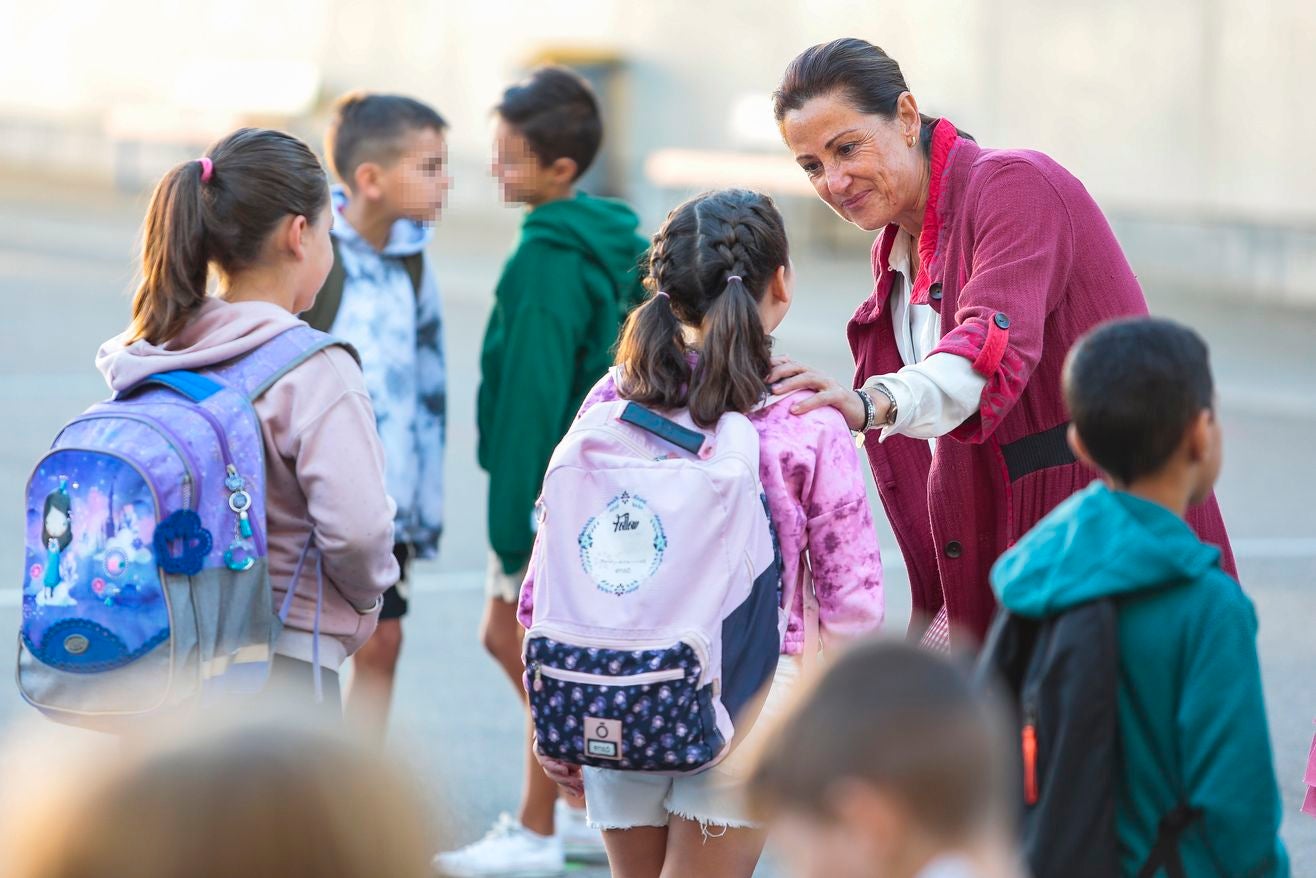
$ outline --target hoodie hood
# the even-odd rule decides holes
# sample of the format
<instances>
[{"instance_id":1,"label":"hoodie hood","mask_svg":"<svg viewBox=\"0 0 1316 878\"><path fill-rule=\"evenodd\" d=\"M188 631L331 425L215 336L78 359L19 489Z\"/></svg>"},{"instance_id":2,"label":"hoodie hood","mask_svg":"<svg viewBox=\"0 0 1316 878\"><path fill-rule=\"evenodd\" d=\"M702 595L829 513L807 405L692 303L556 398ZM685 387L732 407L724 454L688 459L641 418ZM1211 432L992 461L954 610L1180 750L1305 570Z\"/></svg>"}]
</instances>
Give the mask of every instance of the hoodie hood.
<instances>
[{"instance_id":1,"label":"hoodie hood","mask_svg":"<svg viewBox=\"0 0 1316 878\"><path fill-rule=\"evenodd\" d=\"M1134 593L1198 579L1219 562L1220 549L1201 542L1186 522L1164 507L1095 482L1063 503L999 559L992 571L992 584L1002 604L1011 611L1032 618L1046 617L1094 599Z\"/></svg>"},{"instance_id":2,"label":"hoodie hood","mask_svg":"<svg viewBox=\"0 0 1316 878\"><path fill-rule=\"evenodd\" d=\"M252 301L232 303L211 296L181 333L164 344L158 345L141 340L125 346L122 334L104 343L96 355L96 365L113 391L126 390L152 375L171 370L195 370L222 363L249 352L277 335L300 324L299 318L274 303Z\"/></svg>"},{"instance_id":3,"label":"hoodie hood","mask_svg":"<svg viewBox=\"0 0 1316 878\"><path fill-rule=\"evenodd\" d=\"M522 243L537 240L559 247L575 250L602 268L611 279L620 302L636 294L639 288L638 255L646 249L647 243L637 232L639 221L633 210L622 201L592 196L579 191L573 198L552 201L538 206L527 214L522 227Z\"/></svg>"},{"instance_id":4,"label":"hoodie hood","mask_svg":"<svg viewBox=\"0 0 1316 878\"><path fill-rule=\"evenodd\" d=\"M388 242L382 251L376 251L373 246L366 242L341 213L351 197L343 185L336 185L330 190L334 211L334 220L331 232L340 244L378 256L401 258L422 252L433 236L433 226L406 219L394 221Z\"/></svg>"}]
</instances>

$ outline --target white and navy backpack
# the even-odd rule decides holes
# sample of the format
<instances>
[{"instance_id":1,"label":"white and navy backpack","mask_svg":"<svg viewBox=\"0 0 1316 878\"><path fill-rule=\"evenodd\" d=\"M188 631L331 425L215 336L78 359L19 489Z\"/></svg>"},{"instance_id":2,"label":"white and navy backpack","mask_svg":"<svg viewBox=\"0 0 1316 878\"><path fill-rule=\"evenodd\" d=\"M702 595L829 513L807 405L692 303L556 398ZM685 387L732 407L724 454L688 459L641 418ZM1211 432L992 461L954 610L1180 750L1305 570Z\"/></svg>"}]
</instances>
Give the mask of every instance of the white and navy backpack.
<instances>
[{"instance_id":1,"label":"white and navy backpack","mask_svg":"<svg viewBox=\"0 0 1316 878\"><path fill-rule=\"evenodd\" d=\"M272 606L265 527L265 464L261 428L252 403L278 379L320 349L340 342L307 326L298 325L242 357L207 370L162 372L92 408L66 425L33 472L27 487L26 557L17 675L21 696L54 720L119 732L140 720L201 702L206 697L259 691L267 679L274 644L291 603L292 588L277 616Z\"/></svg>"},{"instance_id":2,"label":"white and navy backpack","mask_svg":"<svg viewBox=\"0 0 1316 878\"><path fill-rule=\"evenodd\" d=\"M595 405L575 422L550 459L539 509L539 528L533 561L534 589L533 621L525 639L526 682L540 750L559 761L614 769L669 774L693 774L715 765L745 733L775 672L785 630L780 559L758 473L759 436L745 415L725 414L711 431L698 429L685 411L663 417L635 403L621 400Z\"/></svg>"}]
</instances>

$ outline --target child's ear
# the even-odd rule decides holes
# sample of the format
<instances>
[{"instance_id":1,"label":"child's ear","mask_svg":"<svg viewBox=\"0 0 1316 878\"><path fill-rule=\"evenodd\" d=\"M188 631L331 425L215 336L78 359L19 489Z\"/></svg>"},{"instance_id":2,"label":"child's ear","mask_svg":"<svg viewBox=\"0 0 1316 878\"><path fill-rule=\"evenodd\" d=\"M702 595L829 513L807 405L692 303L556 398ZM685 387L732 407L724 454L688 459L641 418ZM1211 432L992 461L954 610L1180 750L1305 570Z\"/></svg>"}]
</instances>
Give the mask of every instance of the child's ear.
<instances>
[{"instance_id":1,"label":"child's ear","mask_svg":"<svg viewBox=\"0 0 1316 878\"><path fill-rule=\"evenodd\" d=\"M290 218L285 235L285 240L287 248L296 259L300 260L304 259L309 235L311 231L309 222L304 215L295 215Z\"/></svg>"},{"instance_id":2,"label":"child's ear","mask_svg":"<svg viewBox=\"0 0 1316 878\"><path fill-rule=\"evenodd\" d=\"M1195 464L1205 461L1212 455L1217 438L1214 412L1210 409L1203 409L1192 422L1186 434L1185 443L1188 453L1190 462Z\"/></svg>"},{"instance_id":3,"label":"child's ear","mask_svg":"<svg viewBox=\"0 0 1316 878\"><path fill-rule=\"evenodd\" d=\"M555 184L565 187L570 185L576 179L578 166L574 160L567 157L559 157L549 167L549 175Z\"/></svg>"},{"instance_id":4,"label":"child's ear","mask_svg":"<svg viewBox=\"0 0 1316 878\"><path fill-rule=\"evenodd\" d=\"M377 199L381 196L380 181L382 169L376 162L361 162L353 173L353 184L351 188L353 194L371 200Z\"/></svg>"},{"instance_id":5,"label":"child's ear","mask_svg":"<svg viewBox=\"0 0 1316 878\"><path fill-rule=\"evenodd\" d=\"M1071 421L1066 434L1068 443L1077 458L1084 464L1093 469L1100 471L1100 467L1095 462L1092 458L1078 432L1075 424Z\"/></svg>"},{"instance_id":6,"label":"child's ear","mask_svg":"<svg viewBox=\"0 0 1316 878\"><path fill-rule=\"evenodd\" d=\"M790 266L782 265L777 269L770 282L768 292L774 300L784 305L789 305L793 296L789 280Z\"/></svg>"}]
</instances>

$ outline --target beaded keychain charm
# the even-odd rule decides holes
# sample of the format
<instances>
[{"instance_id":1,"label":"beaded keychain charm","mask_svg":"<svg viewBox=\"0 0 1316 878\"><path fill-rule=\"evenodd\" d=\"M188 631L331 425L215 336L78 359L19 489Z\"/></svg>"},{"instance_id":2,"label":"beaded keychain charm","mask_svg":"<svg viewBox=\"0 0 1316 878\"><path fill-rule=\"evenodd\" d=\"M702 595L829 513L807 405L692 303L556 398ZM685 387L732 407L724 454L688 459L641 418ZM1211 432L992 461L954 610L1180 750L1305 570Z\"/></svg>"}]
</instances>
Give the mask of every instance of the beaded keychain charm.
<instances>
[{"instance_id":1,"label":"beaded keychain charm","mask_svg":"<svg viewBox=\"0 0 1316 878\"><path fill-rule=\"evenodd\" d=\"M253 531L249 517L249 513L252 502L249 493L245 491L245 480L238 473L234 465L228 464L225 485L230 492L228 503L229 507L237 516L234 537L224 555L225 564L231 571L240 572L250 569L255 563L255 555L251 540Z\"/></svg>"}]
</instances>

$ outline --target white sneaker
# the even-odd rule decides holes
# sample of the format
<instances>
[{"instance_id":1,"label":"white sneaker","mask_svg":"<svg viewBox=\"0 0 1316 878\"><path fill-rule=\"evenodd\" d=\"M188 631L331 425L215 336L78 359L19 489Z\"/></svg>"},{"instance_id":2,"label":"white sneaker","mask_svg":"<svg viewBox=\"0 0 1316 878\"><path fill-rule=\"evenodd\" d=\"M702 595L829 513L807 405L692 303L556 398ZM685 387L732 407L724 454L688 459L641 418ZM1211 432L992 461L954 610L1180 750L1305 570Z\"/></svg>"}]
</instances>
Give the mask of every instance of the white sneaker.
<instances>
[{"instance_id":1,"label":"white sneaker","mask_svg":"<svg viewBox=\"0 0 1316 878\"><path fill-rule=\"evenodd\" d=\"M601 831L590 827L586 821L586 813L584 809L573 808L560 798L556 801L554 814L555 824L555 835L561 842L566 859L579 862L606 862L607 858Z\"/></svg>"},{"instance_id":2,"label":"white sneaker","mask_svg":"<svg viewBox=\"0 0 1316 878\"><path fill-rule=\"evenodd\" d=\"M552 878L561 874L566 866L562 842L558 837L546 837L530 831L510 815L504 812L482 840L455 851L437 854L431 864L438 874L452 878Z\"/></svg>"}]
</instances>

